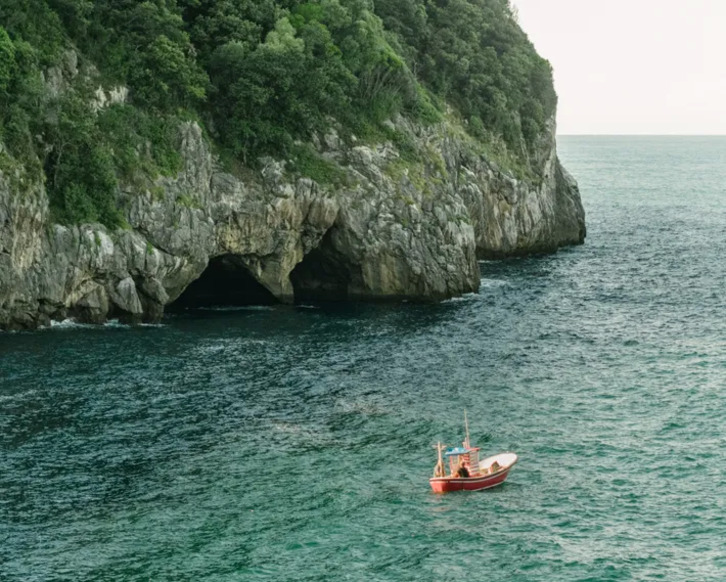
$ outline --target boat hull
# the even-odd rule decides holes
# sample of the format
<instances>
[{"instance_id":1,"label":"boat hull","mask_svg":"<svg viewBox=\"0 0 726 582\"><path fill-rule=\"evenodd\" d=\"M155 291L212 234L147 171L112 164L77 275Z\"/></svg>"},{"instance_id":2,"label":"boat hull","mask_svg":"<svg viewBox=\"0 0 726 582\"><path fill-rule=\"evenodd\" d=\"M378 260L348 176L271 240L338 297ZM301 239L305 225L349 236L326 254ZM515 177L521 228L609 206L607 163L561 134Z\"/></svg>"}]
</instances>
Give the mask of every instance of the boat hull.
<instances>
[{"instance_id":1,"label":"boat hull","mask_svg":"<svg viewBox=\"0 0 726 582\"><path fill-rule=\"evenodd\" d=\"M473 491L486 489L494 487L504 482L509 474L509 469L494 475L480 476L465 478L434 478L430 479L432 490L436 493L445 493L464 490Z\"/></svg>"},{"instance_id":2,"label":"boat hull","mask_svg":"<svg viewBox=\"0 0 726 582\"><path fill-rule=\"evenodd\" d=\"M445 493L459 491L474 491L488 489L502 484L507 478L510 470L517 460L517 456L512 453L503 453L481 461L480 466L481 473L466 478L460 477L435 477L430 479L430 484L434 493ZM499 463L501 468L493 473L487 473L483 475L495 460Z\"/></svg>"}]
</instances>

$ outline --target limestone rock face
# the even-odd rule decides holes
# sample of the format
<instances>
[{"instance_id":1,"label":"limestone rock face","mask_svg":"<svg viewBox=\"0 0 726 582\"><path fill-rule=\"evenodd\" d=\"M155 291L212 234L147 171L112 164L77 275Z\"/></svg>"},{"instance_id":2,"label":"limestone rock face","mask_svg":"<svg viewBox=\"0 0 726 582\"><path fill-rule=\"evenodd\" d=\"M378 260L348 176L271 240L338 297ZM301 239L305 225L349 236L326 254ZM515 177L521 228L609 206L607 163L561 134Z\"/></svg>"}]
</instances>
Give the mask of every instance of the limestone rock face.
<instances>
[{"instance_id":1,"label":"limestone rock face","mask_svg":"<svg viewBox=\"0 0 726 582\"><path fill-rule=\"evenodd\" d=\"M153 191L122 190L119 194L130 228L111 232L99 223L67 227L52 223L42 178L35 177L0 149L0 297L0 329L30 328L67 317L97 323L116 316L130 321L155 320L196 280L222 263L235 266L278 302L323 299L385 299L438 300L478 290L480 277L477 259L556 250L560 245L582 243L585 235L584 215L576 184L557 161L553 128L541 149L541 176L535 181L520 181L499 170L444 126L423 130L398 119L394 127L407 134L426 155L422 161L405 160L393 144L345 146L333 130L316 143L320 154L343 169L346 178L334 187L291 175L281 160L262 160L262 169L244 179L221 170L195 122L181 126L179 147L185 164L179 176L159 179Z\"/></svg>"},{"instance_id":2,"label":"limestone rock face","mask_svg":"<svg viewBox=\"0 0 726 582\"><path fill-rule=\"evenodd\" d=\"M551 121L547 139L540 144L540 174L535 181L519 180L498 170L481 158L477 159L460 150L453 153L453 162L461 180L460 189L475 227L477 254L480 258L497 258L538 253L552 252L563 246L583 243L586 235L585 215L576 181L562 166L556 154L554 121Z\"/></svg>"}]
</instances>

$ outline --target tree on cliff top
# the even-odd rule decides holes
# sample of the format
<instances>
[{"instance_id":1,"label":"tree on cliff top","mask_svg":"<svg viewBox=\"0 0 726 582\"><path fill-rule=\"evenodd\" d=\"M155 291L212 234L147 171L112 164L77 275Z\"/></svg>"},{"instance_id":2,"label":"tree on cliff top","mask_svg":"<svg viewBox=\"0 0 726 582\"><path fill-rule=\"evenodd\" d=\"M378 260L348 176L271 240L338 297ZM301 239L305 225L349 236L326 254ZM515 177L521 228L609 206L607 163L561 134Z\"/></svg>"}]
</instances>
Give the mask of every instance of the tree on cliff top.
<instances>
[{"instance_id":1,"label":"tree on cliff top","mask_svg":"<svg viewBox=\"0 0 726 582\"><path fill-rule=\"evenodd\" d=\"M151 173L170 169L171 138L166 130L176 119L194 117L229 151L251 163L261 154L291 155L293 144L325 128L331 117L353 133L369 130L400 113L424 123L440 120L446 102L465 120L467 129L480 140L501 139L511 153L525 160L557 104L549 64L538 56L517 23L506 0L267 0L20 0L0 4L0 130L6 145L22 158L37 157L46 170L49 192L69 207L59 218L68 221L95 219L112 224L114 181L135 166ZM85 72L70 81L64 92L90 103L97 85L129 87L131 113L95 114L90 107L75 109L78 118L42 85L50 67L59 67L70 49L79 53L79 65ZM73 158L61 152L63 143L77 143L95 170L75 171ZM116 115L132 121L125 136L117 123L114 133L100 131L105 119ZM72 201L85 191L88 199L75 209ZM83 86L93 76L95 87ZM151 150L166 152L159 159Z\"/></svg>"}]
</instances>

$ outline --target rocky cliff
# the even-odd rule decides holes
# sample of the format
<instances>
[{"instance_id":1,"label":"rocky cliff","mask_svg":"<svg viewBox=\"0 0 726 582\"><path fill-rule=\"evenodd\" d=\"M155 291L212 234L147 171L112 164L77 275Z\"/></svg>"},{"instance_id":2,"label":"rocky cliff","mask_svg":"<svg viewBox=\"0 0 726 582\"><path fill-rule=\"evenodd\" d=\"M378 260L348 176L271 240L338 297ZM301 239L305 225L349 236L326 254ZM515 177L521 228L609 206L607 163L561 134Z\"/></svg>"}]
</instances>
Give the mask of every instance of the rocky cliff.
<instances>
[{"instance_id":1,"label":"rocky cliff","mask_svg":"<svg viewBox=\"0 0 726 582\"><path fill-rule=\"evenodd\" d=\"M168 306L219 303L263 303L320 300L439 300L478 290L480 276L477 259L553 251L563 245L583 243L585 233L584 214L576 183L560 165L556 154L553 122L538 152L537 176L519 181L490 162L463 132L447 122L425 129L400 118L392 124L415 144L417 158L409 161L392 142L369 145L342 142L334 130L316 140L315 147L323 157L341 168L345 177L335 185L324 186L290 172L284 160L264 159L261 171L235 175L222 169L196 123L185 123L179 130L179 147L183 157L183 170L175 178L159 178L152 189L125 187L119 192L119 204L124 208L128 227L112 231L99 224L68 226L52 223L43 182L4 151L0 151L0 329L32 328L67 316L94 323L113 317L134 321L156 321Z\"/></svg>"}]
</instances>

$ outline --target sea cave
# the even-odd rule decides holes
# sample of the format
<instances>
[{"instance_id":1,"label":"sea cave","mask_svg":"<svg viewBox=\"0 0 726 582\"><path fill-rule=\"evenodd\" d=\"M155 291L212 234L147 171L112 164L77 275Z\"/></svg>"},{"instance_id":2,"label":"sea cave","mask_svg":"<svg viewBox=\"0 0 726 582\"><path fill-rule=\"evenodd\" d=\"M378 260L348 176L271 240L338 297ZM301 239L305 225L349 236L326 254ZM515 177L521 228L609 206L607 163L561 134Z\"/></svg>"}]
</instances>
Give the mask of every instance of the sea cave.
<instances>
[{"instance_id":1,"label":"sea cave","mask_svg":"<svg viewBox=\"0 0 726 582\"><path fill-rule=\"evenodd\" d=\"M345 260L333 247L330 230L323 238L318 247L309 252L291 273L290 278L294 291L295 303L322 301L346 301L349 297L349 290L351 282L351 270Z\"/></svg>"},{"instance_id":2,"label":"sea cave","mask_svg":"<svg viewBox=\"0 0 726 582\"><path fill-rule=\"evenodd\" d=\"M178 298L170 306L170 310L207 307L225 306L270 305L279 303L276 297L253 276L241 258L234 255L228 254L210 259L207 267L198 279L192 282Z\"/></svg>"}]
</instances>

